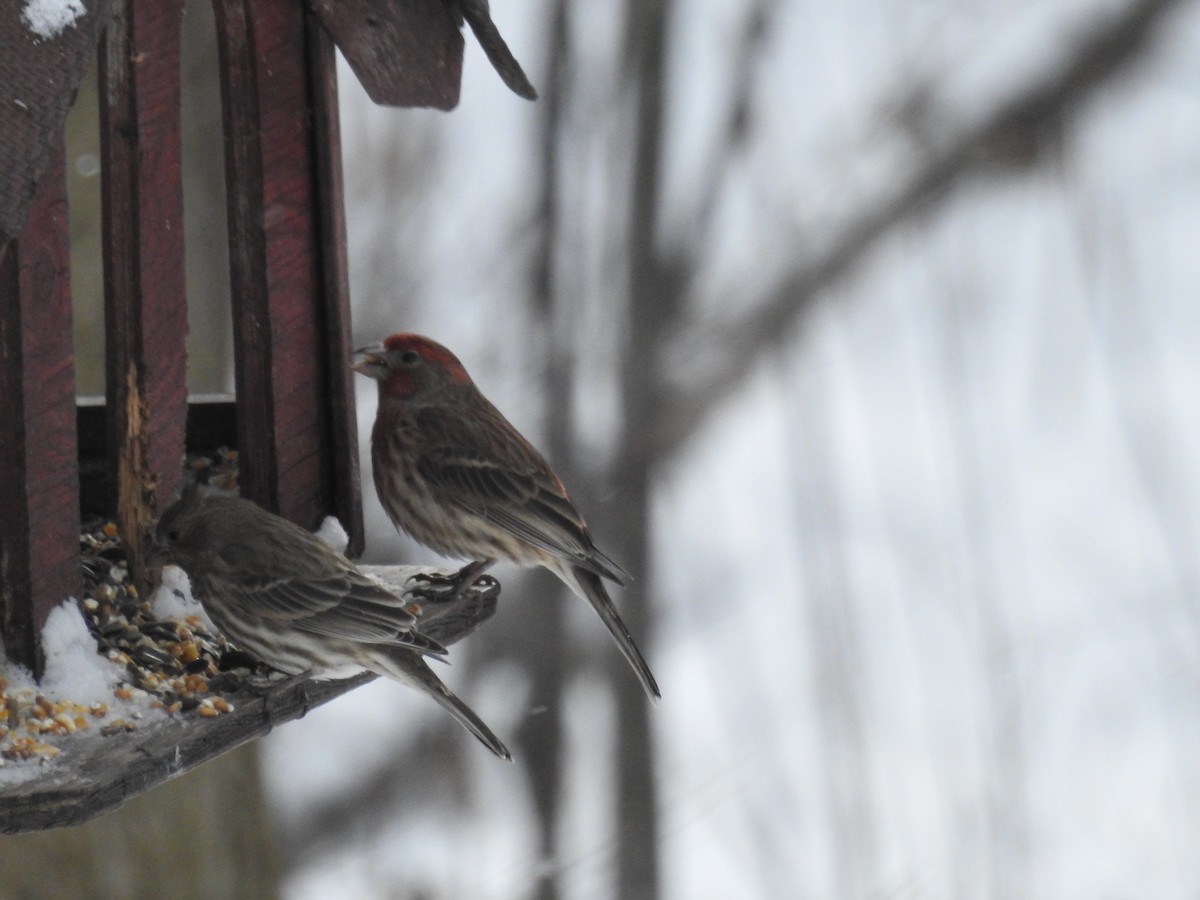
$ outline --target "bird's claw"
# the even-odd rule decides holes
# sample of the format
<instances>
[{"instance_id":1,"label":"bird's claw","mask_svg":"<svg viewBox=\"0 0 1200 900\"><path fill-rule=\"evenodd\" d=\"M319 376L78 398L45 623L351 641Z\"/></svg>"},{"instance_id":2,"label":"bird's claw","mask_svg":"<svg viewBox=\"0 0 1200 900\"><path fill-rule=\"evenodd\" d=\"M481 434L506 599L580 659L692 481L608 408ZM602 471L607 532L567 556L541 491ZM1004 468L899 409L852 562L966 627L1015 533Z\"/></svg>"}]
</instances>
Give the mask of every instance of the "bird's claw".
<instances>
[{"instance_id":1,"label":"bird's claw","mask_svg":"<svg viewBox=\"0 0 1200 900\"><path fill-rule=\"evenodd\" d=\"M230 649L222 653L218 661L218 670L223 673L239 669L247 669L252 674L262 674L270 671L269 667L255 656L240 649Z\"/></svg>"},{"instance_id":2,"label":"bird's claw","mask_svg":"<svg viewBox=\"0 0 1200 900\"><path fill-rule=\"evenodd\" d=\"M458 578L454 575L447 575L439 573L419 573L410 577L405 586L404 597L412 597L417 604L440 604L450 602L458 598L461 586Z\"/></svg>"},{"instance_id":3,"label":"bird's claw","mask_svg":"<svg viewBox=\"0 0 1200 900\"><path fill-rule=\"evenodd\" d=\"M295 675L288 675L272 668L248 652L238 649L225 650L217 662L219 673L209 679L210 689L218 693L243 691L253 696L264 696L278 689L309 678L311 673L306 672Z\"/></svg>"},{"instance_id":4,"label":"bird's claw","mask_svg":"<svg viewBox=\"0 0 1200 900\"><path fill-rule=\"evenodd\" d=\"M421 604L447 606L467 599L469 594L485 594L497 590L498 581L490 575L481 574L474 578L475 573L468 568L452 574L432 573L419 573L411 576L405 586L404 595L417 605L417 611L409 610L419 617L424 613Z\"/></svg>"},{"instance_id":5,"label":"bird's claw","mask_svg":"<svg viewBox=\"0 0 1200 900\"><path fill-rule=\"evenodd\" d=\"M404 592L408 610L418 619L417 626L421 633L447 647L466 636L494 614L500 590L499 582L490 575L482 575L465 584L455 575L420 575L410 578Z\"/></svg>"}]
</instances>

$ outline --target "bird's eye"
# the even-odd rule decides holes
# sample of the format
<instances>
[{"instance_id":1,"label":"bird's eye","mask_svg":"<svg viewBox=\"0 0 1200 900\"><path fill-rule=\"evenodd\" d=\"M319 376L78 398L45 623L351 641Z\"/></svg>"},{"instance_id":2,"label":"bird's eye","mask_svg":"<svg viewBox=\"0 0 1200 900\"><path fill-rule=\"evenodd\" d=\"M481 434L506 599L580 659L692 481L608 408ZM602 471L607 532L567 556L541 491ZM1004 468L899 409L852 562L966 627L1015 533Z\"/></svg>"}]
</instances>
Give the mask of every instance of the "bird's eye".
<instances>
[{"instance_id":1,"label":"bird's eye","mask_svg":"<svg viewBox=\"0 0 1200 900\"><path fill-rule=\"evenodd\" d=\"M409 349L403 352L400 356L400 361L406 365L413 365L419 360L419 354L414 350Z\"/></svg>"},{"instance_id":2,"label":"bird's eye","mask_svg":"<svg viewBox=\"0 0 1200 900\"><path fill-rule=\"evenodd\" d=\"M167 539L170 543L174 543L178 541L180 537L180 533L179 529L170 529L166 535Z\"/></svg>"}]
</instances>

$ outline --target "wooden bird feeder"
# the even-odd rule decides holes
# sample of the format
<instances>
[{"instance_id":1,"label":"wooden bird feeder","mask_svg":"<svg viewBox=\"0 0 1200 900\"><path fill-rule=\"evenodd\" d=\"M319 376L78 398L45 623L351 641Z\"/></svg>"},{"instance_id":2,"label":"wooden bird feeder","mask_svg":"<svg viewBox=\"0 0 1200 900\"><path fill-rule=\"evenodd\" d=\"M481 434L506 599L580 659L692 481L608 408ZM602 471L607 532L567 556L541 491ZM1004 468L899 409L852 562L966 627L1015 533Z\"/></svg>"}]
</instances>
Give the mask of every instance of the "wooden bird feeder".
<instances>
[{"instance_id":1,"label":"wooden bird feeder","mask_svg":"<svg viewBox=\"0 0 1200 900\"><path fill-rule=\"evenodd\" d=\"M452 108L458 100L463 42L452 5L440 0L214 0L223 116L236 395L229 404L189 404L186 376L187 297L185 291L180 71L183 0L88 0L84 13L53 35L35 35L22 2L0 3L0 422L0 632L7 655L40 675L39 633L51 609L80 592L80 453L104 458L102 494L126 544L133 573L139 574L143 539L178 489L184 449L236 445L242 495L310 529L332 513L350 533L349 556L361 553L363 536L351 359L350 322L334 39L373 99L395 105ZM63 130L65 118L94 53L98 54L103 233L106 401L102 407L77 407L75 377ZM214 753L179 754L180 736L142 753L172 752L186 765L146 766L122 796L145 789ZM240 741L271 728L270 718L260 727L241 728ZM46 811L29 828L64 824ZM296 715L296 702L276 704Z\"/></svg>"}]
</instances>

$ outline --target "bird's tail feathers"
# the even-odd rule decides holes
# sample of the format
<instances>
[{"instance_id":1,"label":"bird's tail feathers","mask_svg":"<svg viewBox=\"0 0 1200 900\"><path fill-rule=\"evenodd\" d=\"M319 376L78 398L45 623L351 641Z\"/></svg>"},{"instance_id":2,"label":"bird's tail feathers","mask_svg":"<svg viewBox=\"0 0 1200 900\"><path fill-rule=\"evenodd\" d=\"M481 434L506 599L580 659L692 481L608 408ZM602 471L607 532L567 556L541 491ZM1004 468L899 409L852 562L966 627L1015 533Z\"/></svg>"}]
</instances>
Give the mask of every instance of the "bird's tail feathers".
<instances>
[{"instance_id":1,"label":"bird's tail feathers","mask_svg":"<svg viewBox=\"0 0 1200 900\"><path fill-rule=\"evenodd\" d=\"M610 598L599 574L577 565L569 573L568 583L579 594L587 600L600 617L617 643L622 653L633 669L647 694L651 699L661 699L661 694L658 685L648 665Z\"/></svg>"},{"instance_id":2,"label":"bird's tail feathers","mask_svg":"<svg viewBox=\"0 0 1200 900\"><path fill-rule=\"evenodd\" d=\"M623 586L628 586L633 580L632 575L624 569L616 562L601 551L592 547L592 558L588 560L587 568L591 571Z\"/></svg>"},{"instance_id":3,"label":"bird's tail feathers","mask_svg":"<svg viewBox=\"0 0 1200 900\"><path fill-rule=\"evenodd\" d=\"M512 756L504 744L466 703L457 697L437 676L418 653L399 647L381 647L373 655L371 668L378 673L415 688L431 697L449 713L495 755L507 761L512 761Z\"/></svg>"},{"instance_id":4,"label":"bird's tail feathers","mask_svg":"<svg viewBox=\"0 0 1200 900\"><path fill-rule=\"evenodd\" d=\"M435 658L445 658L449 651L443 644L423 633L415 630L409 630L398 635L396 639L404 646L423 655Z\"/></svg>"}]
</instances>

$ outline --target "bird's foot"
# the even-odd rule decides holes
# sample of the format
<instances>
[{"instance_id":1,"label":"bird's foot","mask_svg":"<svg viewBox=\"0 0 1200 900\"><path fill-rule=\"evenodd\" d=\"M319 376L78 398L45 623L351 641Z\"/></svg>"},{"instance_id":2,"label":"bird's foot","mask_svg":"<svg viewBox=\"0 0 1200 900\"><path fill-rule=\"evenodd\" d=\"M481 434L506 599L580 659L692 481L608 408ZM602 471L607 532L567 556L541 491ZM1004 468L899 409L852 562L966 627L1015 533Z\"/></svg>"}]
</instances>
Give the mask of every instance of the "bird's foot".
<instances>
[{"instance_id":1,"label":"bird's foot","mask_svg":"<svg viewBox=\"0 0 1200 900\"><path fill-rule=\"evenodd\" d=\"M449 575L438 573L420 573L411 577L406 586L405 594L412 597L417 604L429 604L439 606L449 606L464 600L492 562L491 560L472 561L458 571ZM418 610L414 614L420 616L422 611ZM495 579L488 579L494 585Z\"/></svg>"},{"instance_id":2,"label":"bird's foot","mask_svg":"<svg viewBox=\"0 0 1200 900\"><path fill-rule=\"evenodd\" d=\"M232 649L224 652L218 661L219 673L209 679L209 689L218 693L244 691L254 696L263 696L282 687L286 687L309 678L310 673L306 672L295 675L288 675L272 668L248 652L238 649Z\"/></svg>"},{"instance_id":3,"label":"bird's foot","mask_svg":"<svg viewBox=\"0 0 1200 900\"><path fill-rule=\"evenodd\" d=\"M239 669L246 669L253 675L265 674L271 671L269 667L255 656L245 651L238 649L230 649L222 653L218 661L218 671L223 672L228 672Z\"/></svg>"},{"instance_id":4,"label":"bird's foot","mask_svg":"<svg viewBox=\"0 0 1200 900\"><path fill-rule=\"evenodd\" d=\"M499 582L493 577L480 574L481 569L476 569L462 579L463 572L447 575L417 575L410 579L405 591L405 597L412 599L407 608L419 620L417 625L421 633L447 647L469 634L494 614L500 589Z\"/></svg>"}]
</instances>

